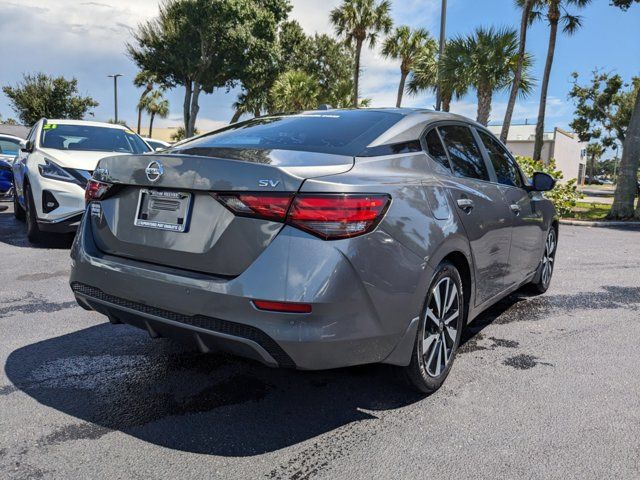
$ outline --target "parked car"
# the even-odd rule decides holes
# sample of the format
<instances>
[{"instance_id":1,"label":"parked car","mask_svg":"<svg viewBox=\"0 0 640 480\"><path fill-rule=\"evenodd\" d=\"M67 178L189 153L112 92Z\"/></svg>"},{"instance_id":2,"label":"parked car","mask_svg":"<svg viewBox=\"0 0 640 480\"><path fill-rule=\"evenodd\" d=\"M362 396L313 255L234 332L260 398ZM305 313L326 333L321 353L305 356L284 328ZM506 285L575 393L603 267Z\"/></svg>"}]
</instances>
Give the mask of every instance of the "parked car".
<instances>
[{"instance_id":1,"label":"parked car","mask_svg":"<svg viewBox=\"0 0 640 480\"><path fill-rule=\"evenodd\" d=\"M12 135L0 134L0 197L4 197L11 192L13 183L12 163L20 148L22 140L18 137Z\"/></svg>"},{"instance_id":2,"label":"parked car","mask_svg":"<svg viewBox=\"0 0 640 480\"><path fill-rule=\"evenodd\" d=\"M84 189L99 159L114 154L141 154L150 151L150 147L137 135L125 127L113 124L73 120L61 120L41 119L32 128L13 165L15 194L14 199L14 215L21 220L26 220L28 240L37 242L50 233L74 232L79 224L85 207Z\"/></svg>"},{"instance_id":3,"label":"parked car","mask_svg":"<svg viewBox=\"0 0 640 480\"><path fill-rule=\"evenodd\" d=\"M167 142L160 140L144 137L143 136L143 140L155 151L161 151L166 149L171 146L171 144Z\"/></svg>"},{"instance_id":4,"label":"parked car","mask_svg":"<svg viewBox=\"0 0 640 480\"><path fill-rule=\"evenodd\" d=\"M102 159L86 189L87 212L73 244L70 284L79 304L108 316L112 323L124 322L147 330L152 337L176 337L204 351L224 350L274 366L316 370L379 362L401 366L415 387L424 393L436 390L450 372L465 324L509 293L524 286L542 294L551 284L559 224L553 204L540 193L554 187L551 176L538 172L528 181L507 149L485 127L458 115L411 109L319 110L295 115L269 116L233 125L183 143L162 153Z\"/></svg>"}]
</instances>

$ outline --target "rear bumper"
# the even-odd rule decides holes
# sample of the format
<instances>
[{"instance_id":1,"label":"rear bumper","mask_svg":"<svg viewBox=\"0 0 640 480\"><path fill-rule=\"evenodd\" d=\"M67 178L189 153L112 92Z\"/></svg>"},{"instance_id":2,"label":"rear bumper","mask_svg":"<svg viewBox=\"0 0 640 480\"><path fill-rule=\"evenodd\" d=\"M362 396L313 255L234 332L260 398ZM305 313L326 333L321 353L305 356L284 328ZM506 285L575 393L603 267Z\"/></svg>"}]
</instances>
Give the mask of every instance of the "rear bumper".
<instances>
[{"instance_id":1,"label":"rear bumper","mask_svg":"<svg viewBox=\"0 0 640 480\"><path fill-rule=\"evenodd\" d=\"M416 319L423 301L422 294L403 293L396 283L392 292L380 292L361 279L351 262L336 246L337 242L323 242L294 229L284 229L254 263L237 278L227 279L111 256L99 251L94 242L89 221L83 221L72 248L73 263L70 282L79 304L148 331L151 336L166 336L188 343L204 352L219 350L254 359L271 366L316 370L379 362L401 365L408 364L417 325ZM252 305L251 299L312 303L312 314L293 314L259 311ZM305 259L300 271L292 270L289 255ZM419 282L412 282L410 276L406 288L421 289ZM370 234L367 247L371 248L371 244L383 232ZM381 285L389 286L389 278L380 278ZM379 241L389 250L389 243L386 237ZM405 281L409 272L403 269Z\"/></svg>"}]
</instances>

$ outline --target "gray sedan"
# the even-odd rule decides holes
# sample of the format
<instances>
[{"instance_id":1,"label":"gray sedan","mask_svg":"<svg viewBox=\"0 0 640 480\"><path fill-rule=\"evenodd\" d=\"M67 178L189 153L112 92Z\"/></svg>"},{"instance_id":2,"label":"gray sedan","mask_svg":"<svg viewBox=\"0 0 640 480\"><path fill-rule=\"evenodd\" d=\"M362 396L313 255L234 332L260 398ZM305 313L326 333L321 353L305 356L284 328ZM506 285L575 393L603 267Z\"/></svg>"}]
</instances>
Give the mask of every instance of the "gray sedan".
<instances>
[{"instance_id":1,"label":"gray sedan","mask_svg":"<svg viewBox=\"0 0 640 480\"><path fill-rule=\"evenodd\" d=\"M550 286L559 226L552 203L540 193L554 187L554 179L540 172L528 180L504 146L484 127L461 116L424 110L369 109L365 110L326 110L259 118L211 132L152 155L106 158L100 161L86 190L87 210L72 249L73 266L70 283L80 306L106 314L112 323L127 323L147 330L152 337L167 336L186 342L203 351L226 351L280 367L323 369L378 362L401 366L412 385L426 394L439 388L451 369L464 326L492 304L522 286L541 294Z\"/></svg>"}]
</instances>

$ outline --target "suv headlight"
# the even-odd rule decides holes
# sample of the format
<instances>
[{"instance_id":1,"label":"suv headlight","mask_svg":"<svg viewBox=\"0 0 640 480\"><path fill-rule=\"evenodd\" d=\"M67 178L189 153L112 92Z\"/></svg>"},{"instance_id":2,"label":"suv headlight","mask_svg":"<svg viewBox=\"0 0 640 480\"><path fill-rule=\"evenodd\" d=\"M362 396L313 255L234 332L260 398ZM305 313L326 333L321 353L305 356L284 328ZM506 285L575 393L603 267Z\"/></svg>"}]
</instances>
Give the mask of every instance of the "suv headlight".
<instances>
[{"instance_id":1,"label":"suv headlight","mask_svg":"<svg viewBox=\"0 0 640 480\"><path fill-rule=\"evenodd\" d=\"M38 165L39 172L42 177L58 180L77 183L77 180L70 174L61 167L49 159L45 159L45 163Z\"/></svg>"}]
</instances>

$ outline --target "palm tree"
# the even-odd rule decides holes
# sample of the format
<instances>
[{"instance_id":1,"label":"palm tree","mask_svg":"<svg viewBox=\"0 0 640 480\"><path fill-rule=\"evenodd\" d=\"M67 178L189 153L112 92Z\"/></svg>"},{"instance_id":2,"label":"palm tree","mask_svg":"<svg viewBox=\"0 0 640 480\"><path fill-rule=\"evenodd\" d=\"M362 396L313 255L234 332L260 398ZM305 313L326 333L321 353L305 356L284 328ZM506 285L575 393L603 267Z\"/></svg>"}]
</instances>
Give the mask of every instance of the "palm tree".
<instances>
[{"instance_id":1,"label":"palm tree","mask_svg":"<svg viewBox=\"0 0 640 480\"><path fill-rule=\"evenodd\" d=\"M426 29L421 28L413 30L404 25L396 28L394 32L384 41L382 53L385 57L395 59L401 61L400 69L401 75L397 98L396 107L400 108L405 88L405 83L408 76L412 70L415 61L420 54L426 49L433 50L437 50L437 44Z\"/></svg>"},{"instance_id":2,"label":"palm tree","mask_svg":"<svg viewBox=\"0 0 640 480\"><path fill-rule=\"evenodd\" d=\"M271 102L274 109L279 112L297 112L305 110L317 108L319 91L318 84L315 78L304 72L296 70L285 72L278 77L270 91L271 97Z\"/></svg>"},{"instance_id":3,"label":"palm tree","mask_svg":"<svg viewBox=\"0 0 640 480\"><path fill-rule=\"evenodd\" d=\"M370 48L374 48L380 33L388 34L393 24L390 14L390 0L384 0L379 3L374 0L344 0L342 4L331 11L330 18L337 35L345 40L348 45L355 45L354 82L353 107L358 108L360 64L362 45L367 41Z\"/></svg>"},{"instance_id":4,"label":"palm tree","mask_svg":"<svg viewBox=\"0 0 640 480\"><path fill-rule=\"evenodd\" d=\"M142 112L144 108L143 104L146 97L153 89L156 78L152 73L145 70L141 70L136 76L133 83L137 87L144 87L144 89L140 96L139 101L137 107L138 114L137 125L137 133L140 134L141 126Z\"/></svg>"},{"instance_id":5,"label":"palm tree","mask_svg":"<svg viewBox=\"0 0 640 480\"><path fill-rule=\"evenodd\" d=\"M142 102L142 108L150 115L150 119L148 136L152 138L152 131L154 119L157 116L161 118L166 118L169 113L169 102L164 98L162 90L154 90L144 98Z\"/></svg>"},{"instance_id":6,"label":"palm tree","mask_svg":"<svg viewBox=\"0 0 640 480\"><path fill-rule=\"evenodd\" d=\"M571 5L579 8L583 8L589 4L592 0L535 0L535 3L533 12L534 18L540 18L546 10L546 17L550 26L550 30L548 48L541 89L538 117L536 127L534 149L533 156L534 160L540 160L543 146L544 121L549 80L554 57L558 27L561 22L563 25L563 32L569 35L573 34L581 25L581 17L579 16L570 14L567 10L567 6Z\"/></svg>"},{"instance_id":7,"label":"palm tree","mask_svg":"<svg viewBox=\"0 0 640 480\"><path fill-rule=\"evenodd\" d=\"M485 28L479 27L473 34L466 37L456 37L448 43L441 65L445 78L455 79L454 85L471 85L476 91L478 100L477 113L477 121L484 125L488 124L491 108L493 93L498 90L507 89L512 82L518 65L518 37L516 31L511 29L503 29ZM522 76L519 89L521 95L526 95L531 91L532 81L528 73L532 62L531 55L525 54L523 61Z\"/></svg>"},{"instance_id":8,"label":"palm tree","mask_svg":"<svg viewBox=\"0 0 640 480\"><path fill-rule=\"evenodd\" d=\"M459 99L467 93L469 84L465 83L465 79L448 76L448 72L442 68L437 49L425 48L418 56L415 62L410 80L408 86L408 90L410 94L414 95L426 90L436 92L439 85L442 103L442 111L449 112L451 102L453 98ZM447 43L445 46L445 57L446 55Z\"/></svg>"},{"instance_id":9,"label":"palm tree","mask_svg":"<svg viewBox=\"0 0 640 480\"><path fill-rule=\"evenodd\" d=\"M534 0L516 0L516 5L522 9L519 40L518 61L512 84L511 89L500 136L500 140L504 143L506 143L516 101L520 86L522 74L522 70L526 49L526 38L528 27L532 21L531 12L534 4Z\"/></svg>"}]
</instances>

